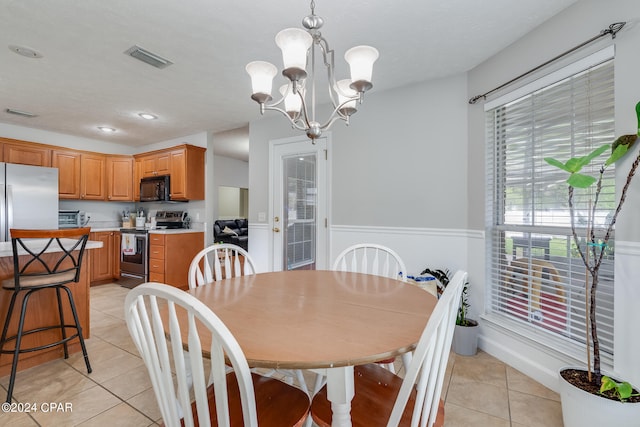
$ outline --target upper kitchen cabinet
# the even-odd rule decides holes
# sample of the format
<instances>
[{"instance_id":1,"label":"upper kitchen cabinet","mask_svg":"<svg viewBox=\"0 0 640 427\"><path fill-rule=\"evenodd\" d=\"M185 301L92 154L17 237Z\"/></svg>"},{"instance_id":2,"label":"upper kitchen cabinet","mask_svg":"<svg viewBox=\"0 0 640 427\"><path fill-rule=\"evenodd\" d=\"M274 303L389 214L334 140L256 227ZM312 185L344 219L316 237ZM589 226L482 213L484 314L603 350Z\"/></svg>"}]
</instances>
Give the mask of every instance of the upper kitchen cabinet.
<instances>
[{"instance_id":1,"label":"upper kitchen cabinet","mask_svg":"<svg viewBox=\"0 0 640 427\"><path fill-rule=\"evenodd\" d=\"M172 150L170 154L171 186L171 200L204 200L205 196L205 149L201 147L186 145Z\"/></svg>"},{"instance_id":2,"label":"upper kitchen cabinet","mask_svg":"<svg viewBox=\"0 0 640 427\"><path fill-rule=\"evenodd\" d=\"M133 187L134 201L140 200L140 183L142 176L142 159L138 158L134 158L134 174Z\"/></svg>"},{"instance_id":3,"label":"upper kitchen cabinet","mask_svg":"<svg viewBox=\"0 0 640 427\"><path fill-rule=\"evenodd\" d=\"M150 177L162 175L170 175L170 153L162 151L164 152L156 152L144 154L140 159L141 161L142 173L142 177Z\"/></svg>"},{"instance_id":4,"label":"upper kitchen cabinet","mask_svg":"<svg viewBox=\"0 0 640 427\"><path fill-rule=\"evenodd\" d=\"M63 150L53 150L52 157L52 166L58 168L59 172L59 199L102 200L106 200L106 185L105 181L106 161L106 156L100 154Z\"/></svg>"},{"instance_id":5,"label":"upper kitchen cabinet","mask_svg":"<svg viewBox=\"0 0 640 427\"><path fill-rule=\"evenodd\" d=\"M51 167L51 149L32 143L9 139L4 138L0 138L0 142L2 142L2 161L9 163L37 166Z\"/></svg>"},{"instance_id":6,"label":"upper kitchen cabinet","mask_svg":"<svg viewBox=\"0 0 640 427\"><path fill-rule=\"evenodd\" d=\"M134 201L134 196L133 180L134 174L134 159L130 156L114 156L110 155L106 157L107 185L107 201Z\"/></svg>"},{"instance_id":7,"label":"upper kitchen cabinet","mask_svg":"<svg viewBox=\"0 0 640 427\"><path fill-rule=\"evenodd\" d=\"M80 199L81 158L80 153L73 151L69 151L53 150L52 155L52 166L58 168L59 178L59 199Z\"/></svg>"},{"instance_id":8,"label":"upper kitchen cabinet","mask_svg":"<svg viewBox=\"0 0 640 427\"><path fill-rule=\"evenodd\" d=\"M81 200L106 200L105 193L106 185L105 180L106 158L104 155L94 154L83 154L81 156L81 178L80 182L81 190Z\"/></svg>"},{"instance_id":9,"label":"upper kitchen cabinet","mask_svg":"<svg viewBox=\"0 0 640 427\"><path fill-rule=\"evenodd\" d=\"M185 144L167 149L135 155L136 163L139 163L139 178L162 175L170 175L171 200L204 200L205 166L205 148ZM139 186L140 179L136 177L134 185ZM139 197L139 188L137 192L136 201Z\"/></svg>"}]
</instances>

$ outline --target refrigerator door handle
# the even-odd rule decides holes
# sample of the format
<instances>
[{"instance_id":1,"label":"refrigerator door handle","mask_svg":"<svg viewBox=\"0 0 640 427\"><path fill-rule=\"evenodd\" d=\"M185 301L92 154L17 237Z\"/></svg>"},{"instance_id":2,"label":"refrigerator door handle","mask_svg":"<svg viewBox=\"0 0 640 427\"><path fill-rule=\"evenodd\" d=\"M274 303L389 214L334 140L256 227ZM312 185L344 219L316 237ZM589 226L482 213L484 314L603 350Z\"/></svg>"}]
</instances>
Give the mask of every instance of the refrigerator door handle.
<instances>
[{"instance_id":1,"label":"refrigerator door handle","mask_svg":"<svg viewBox=\"0 0 640 427\"><path fill-rule=\"evenodd\" d=\"M0 241L4 242L8 240L7 214L7 208L6 204L5 197L3 197L5 193L5 185L3 182L0 186Z\"/></svg>"},{"instance_id":2,"label":"refrigerator door handle","mask_svg":"<svg viewBox=\"0 0 640 427\"><path fill-rule=\"evenodd\" d=\"M6 209L7 214L6 221L7 219L6 236L6 241L10 240L10 234L9 230L13 227L14 220L14 216L13 191L13 185L6 185L6 195L7 211Z\"/></svg>"}]
</instances>

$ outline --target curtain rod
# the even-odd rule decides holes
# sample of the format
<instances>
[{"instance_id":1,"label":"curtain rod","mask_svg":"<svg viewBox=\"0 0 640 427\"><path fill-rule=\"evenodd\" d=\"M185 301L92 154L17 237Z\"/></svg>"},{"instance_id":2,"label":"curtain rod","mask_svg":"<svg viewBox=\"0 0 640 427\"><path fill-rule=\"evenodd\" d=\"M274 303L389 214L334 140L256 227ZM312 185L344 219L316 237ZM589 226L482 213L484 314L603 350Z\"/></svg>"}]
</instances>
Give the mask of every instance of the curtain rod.
<instances>
[{"instance_id":1,"label":"curtain rod","mask_svg":"<svg viewBox=\"0 0 640 427\"><path fill-rule=\"evenodd\" d=\"M625 26L626 22L618 22L610 25L608 29L602 30L599 34L571 49L566 51L542 64L524 73L501 85L481 95L477 95L469 99L469 104L474 104L481 99L486 99L487 96L507 86L532 73L573 52L583 47L604 36L611 35L612 39L616 39L616 34Z\"/></svg>"}]
</instances>

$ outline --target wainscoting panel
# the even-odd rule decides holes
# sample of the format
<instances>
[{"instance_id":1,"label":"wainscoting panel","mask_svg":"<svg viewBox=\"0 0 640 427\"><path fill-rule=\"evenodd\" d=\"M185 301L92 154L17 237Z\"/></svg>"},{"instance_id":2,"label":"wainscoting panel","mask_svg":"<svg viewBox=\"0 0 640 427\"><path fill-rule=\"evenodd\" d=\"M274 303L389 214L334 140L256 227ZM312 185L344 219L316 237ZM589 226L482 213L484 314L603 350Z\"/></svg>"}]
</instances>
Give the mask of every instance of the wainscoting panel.
<instances>
[{"instance_id":1,"label":"wainscoting panel","mask_svg":"<svg viewBox=\"0 0 640 427\"><path fill-rule=\"evenodd\" d=\"M337 255L348 246L359 243L375 243L387 246L396 251L403 260L407 268L407 274L416 275L426 268L447 268L452 271L468 268L468 239L482 233L469 230L437 229L398 227L380 227L335 225L330 228L330 266L334 261Z\"/></svg>"}]
</instances>

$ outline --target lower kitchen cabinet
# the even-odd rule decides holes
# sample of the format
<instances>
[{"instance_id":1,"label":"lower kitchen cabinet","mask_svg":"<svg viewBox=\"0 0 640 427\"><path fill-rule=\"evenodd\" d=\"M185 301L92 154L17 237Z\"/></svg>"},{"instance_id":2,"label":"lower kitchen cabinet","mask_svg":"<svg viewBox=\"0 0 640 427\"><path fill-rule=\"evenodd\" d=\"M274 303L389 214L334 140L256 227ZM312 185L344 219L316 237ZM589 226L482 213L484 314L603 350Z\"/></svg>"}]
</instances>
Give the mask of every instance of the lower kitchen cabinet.
<instances>
[{"instance_id":1,"label":"lower kitchen cabinet","mask_svg":"<svg viewBox=\"0 0 640 427\"><path fill-rule=\"evenodd\" d=\"M103 244L102 248L92 250L90 253L91 263L90 283L92 286L111 282L119 277L119 261L120 233L116 231L103 231L101 232L91 232L89 239L93 241L101 241Z\"/></svg>"},{"instance_id":2,"label":"lower kitchen cabinet","mask_svg":"<svg viewBox=\"0 0 640 427\"><path fill-rule=\"evenodd\" d=\"M191 261L198 252L204 248L204 232L151 232L149 238L149 281L168 284L184 290L188 289L188 272Z\"/></svg>"}]
</instances>

